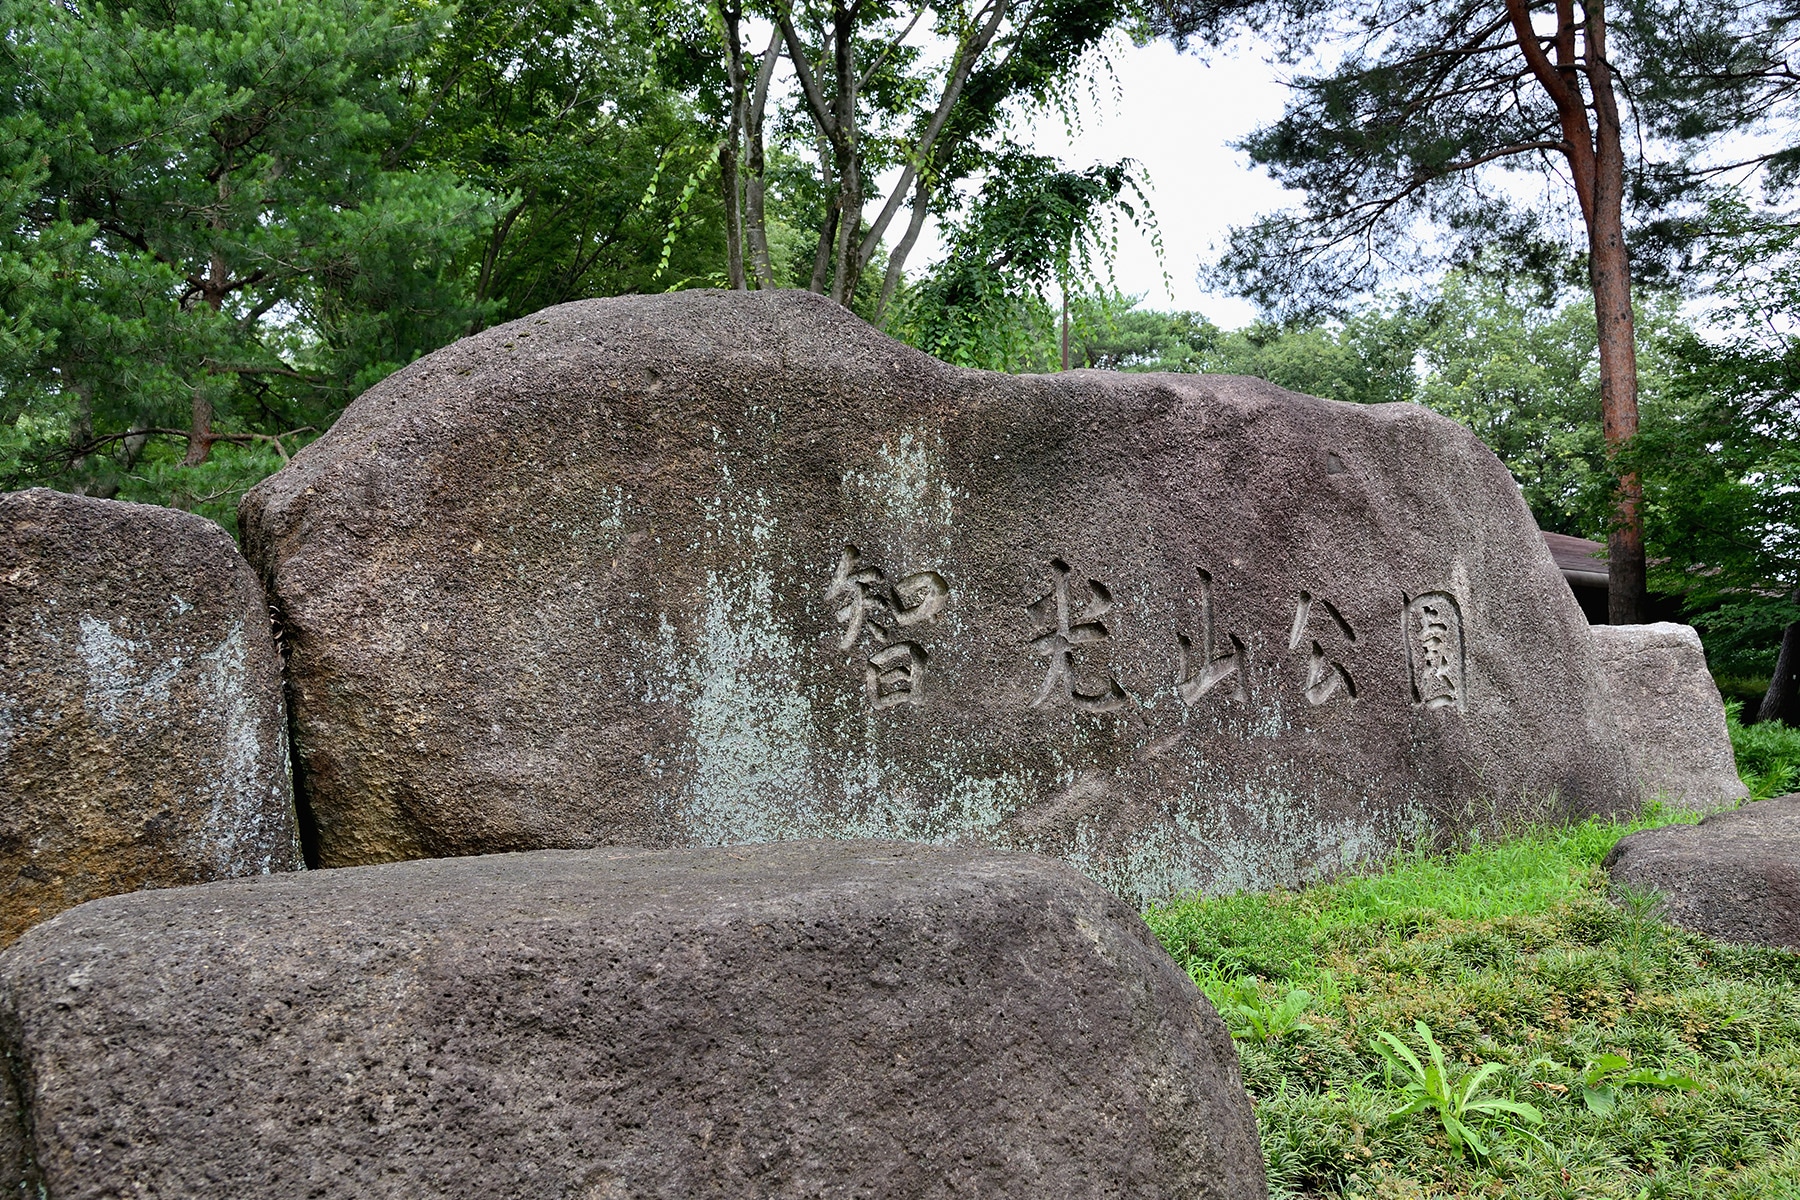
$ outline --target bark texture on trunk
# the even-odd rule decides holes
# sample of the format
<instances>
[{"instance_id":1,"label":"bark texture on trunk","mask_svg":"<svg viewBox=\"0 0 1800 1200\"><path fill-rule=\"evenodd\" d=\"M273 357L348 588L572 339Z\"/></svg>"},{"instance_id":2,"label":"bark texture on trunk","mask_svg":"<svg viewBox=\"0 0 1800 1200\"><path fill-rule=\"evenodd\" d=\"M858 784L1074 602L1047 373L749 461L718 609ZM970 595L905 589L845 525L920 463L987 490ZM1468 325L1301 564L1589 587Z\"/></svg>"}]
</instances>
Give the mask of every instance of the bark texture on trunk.
<instances>
[{"instance_id":1,"label":"bark texture on trunk","mask_svg":"<svg viewBox=\"0 0 1800 1200\"><path fill-rule=\"evenodd\" d=\"M215 440L211 427L214 414L214 406L203 383L193 388L190 427L186 452L182 461L183 466L198 466L208 459L212 445Z\"/></svg>"},{"instance_id":2,"label":"bark texture on trunk","mask_svg":"<svg viewBox=\"0 0 1800 1200\"><path fill-rule=\"evenodd\" d=\"M720 14L725 29L727 54L726 63L730 97L730 112L727 134L719 152L726 230L729 287L744 291L747 287L743 254L743 236L738 165L746 102L740 32L741 12L736 3L721 3Z\"/></svg>"},{"instance_id":3,"label":"bark texture on trunk","mask_svg":"<svg viewBox=\"0 0 1800 1200\"><path fill-rule=\"evenodd\" d=\"M750 259L749 270L753 273L759 288L775 288L767 235L765 200L765 169L764 120L768 95L781 43L781 31L777 28L761 61L744 116L745 168L745 235Z\"/></svg>"},{"instance_id":4,"label":"bark texture on trunk","mask_svg":"<svg viewBox=\"0 0 1800 1200\"><path fill-rule=\"evenodd\" d=\"M857 123L858 69L855 54L856 42L855 11L841 3L835 9L833 35L836 83L832 120L835 133L831 140L839 186L830 298L847 306L853 296L859 273L853 250L862 225L862 169Z\"/></svg>"},{"instance_id":5,"label":"bark texture on trunk","mask_svg":"<svg viewBox=\"0 0 1800 1200\"><path fill-rule=\"evenodd\" d=\"M1586 66L1595 117L1593 211L1588 221L1591 279L1596 308L1604 438L1608 451L1616 455L1627 448L1638 432L1638 385L1629 255L1623 228L1624 163L1621 124L1606 46L1603 5L1593 0L1587 13ZM1609 624L1641 624L1646 608L1646 568L1641 509L1642 485L1635 472L1620 475L1609 539Z\"/></svg>"},{"instance_id":6,"label":"bark texture on trunk","mask_svg":"<svg viewBox=\"0 0 1800 1200\"><path fill-rule=\"evenodd\" d=\"M1770 684L1758 712L1758 721L1779 721L1790 726L1800 727L1800 620L1786 626L1776 665Z\"/></svg>"},{"instance_id":7,"label":"bark texture on trunk","mask_svg":"<svg viewBox=\"0 0 1800 1200\"><path fill-rule=\"evenodd\" d=\"M1547 53L1526 0L1506 0L1506 9L1527 64L1558 110L1563 146L1588 234L1590 283L1596 309L1603 433L1609 453L1616 455L1628 446L1638 429L1638 389L1630 261L1623 229L1624 165L1621 125L1613 73L1606 50L1606 23L1603 0L1589 0L1579 15L1572 0L1556 0L1557 26ZM1636 624L1643 620L1646 604L1641 482L1634 472L1619 476L1608 543L1610 624Z\"/></svg>"},{"instance_id":8,"label":"bark texture on trunk","mask_svg":"<svg viewBox=\"0 0 1800 1200\"><path fill-rule=\"evenodd\" d=\"M215 413L213 400L208 389L208 376L204 376L193 388L191 396L190 425L187 446L182 462L182 466L197 466L206 462L215 439L212 426ZM216 314L221 312L230 289L228 265L218 249L210 257L209 270L202 287L202 301ZM225 183L220 181L220 200L222 209L228 195Z\"/></svg>"}]
</instances>

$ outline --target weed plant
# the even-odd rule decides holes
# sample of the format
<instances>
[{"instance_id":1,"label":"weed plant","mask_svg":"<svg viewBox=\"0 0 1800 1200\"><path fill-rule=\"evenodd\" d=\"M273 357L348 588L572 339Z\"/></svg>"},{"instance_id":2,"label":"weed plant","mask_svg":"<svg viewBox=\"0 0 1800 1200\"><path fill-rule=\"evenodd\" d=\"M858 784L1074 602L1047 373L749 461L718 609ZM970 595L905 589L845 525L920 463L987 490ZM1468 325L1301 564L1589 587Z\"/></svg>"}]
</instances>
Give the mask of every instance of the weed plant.
<instances>
[{"instance_id":1,"label":"weed plant","mask_svg":"<svg viewBox=\"0 0 1800 1200\"><path fill-rule=\"evenodd\" d=\"M1608 896L1600 862L1619 836L1643 826L1694 817L1660 811L1630 825L1602 822L1538 831L1448 857L1412 852L1379 873L1310 889L1187 901L1145 914L1162 941L1214 1000L1236 1039L1245 1080L1256 1107L1274 1197L1493 1197L1643 1200L1800 1198L1800 954L1720 944L1667 926L1656 917L1654 895Z\"/></svg>"}]
</instances>

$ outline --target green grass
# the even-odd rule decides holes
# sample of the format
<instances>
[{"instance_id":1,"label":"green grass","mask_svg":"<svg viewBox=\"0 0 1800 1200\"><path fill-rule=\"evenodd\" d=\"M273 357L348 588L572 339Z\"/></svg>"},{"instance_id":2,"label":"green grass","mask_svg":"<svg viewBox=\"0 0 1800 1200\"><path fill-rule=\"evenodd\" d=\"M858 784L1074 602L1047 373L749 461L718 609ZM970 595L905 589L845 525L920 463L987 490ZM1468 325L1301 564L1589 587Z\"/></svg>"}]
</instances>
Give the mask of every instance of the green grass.
<instances>
[{"instance_id":1,"label":"green grass","mask_svg":"<svg viewBox=\"0 0 1800 1200\"><path fill-rule=\"evenodd\" d=\"M1754 799L1764 799L1800 790L1800 730L1777 721L1763 722L1747 726L1740 721L1742 704L1733 701L1726 704L1727 724L1739 774Z\"/></svg>"},{"instance_id":2,"label":"green grass","mask_svg":"<svg viewBox=\"0 0 1800 1200\"><path fill-rule=\"evenodd\" d=\"M1635 828L1695 817L1657 811L1632 824L1600 822L1539 831L1451 856L1403 855L1382 872L1309 889L1187 901L1147 912L1152 929L1227 1017L1257 1111L1274 1196L1493 1196L1658 1200L1665 1197L1800 1197L1800 954L1719 944L1669 927L1653 916L1651 896L1609 901L1600 861L1619 837ZM1391 1034L1426 1058L1419 1021L1443 1049L1445 1072L1458 1088L1476 1080L1474 1099L1491 1098L1541 1112L1541 1124L1509 1114L1508 1104L1467 1108L1485 1154L1457 1148L1437 1107L1413 1104L1421 1093L1376 1048L1378 1035ZM1690 1079L1698 1088L1618 1083L1604 1113L1585 1102L1583 1080Z\"/></svg>"}]
</instances>

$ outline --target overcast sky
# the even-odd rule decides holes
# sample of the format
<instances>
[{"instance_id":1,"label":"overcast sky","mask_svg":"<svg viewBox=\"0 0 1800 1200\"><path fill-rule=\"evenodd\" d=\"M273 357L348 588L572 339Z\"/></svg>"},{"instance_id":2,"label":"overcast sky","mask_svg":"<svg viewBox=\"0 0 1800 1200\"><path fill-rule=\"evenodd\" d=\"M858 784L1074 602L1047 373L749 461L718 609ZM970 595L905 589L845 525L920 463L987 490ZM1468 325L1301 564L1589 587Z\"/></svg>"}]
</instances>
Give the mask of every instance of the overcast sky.
<instances>
[{"instance_id":1,"label":"overcast sky","mask_svg":"<svg viewBox=\"0 0 1800 1200\"><path fill-rule=\"evenodd\" d=\"M1199 310L1225 328L1236 328L1250 321L1255 311L1243 300L1202 291L1195 270L1231 226L1282 204L1283 192L1269 178L1248 168L1246 156L1228 145L1254 127L1278 117L1287 92L1269 65L1248 52L1207 65L1161 41L1142 48L1119 44L1110 53L1117 80L1100 79L1097 98L1081 97L1081 127L1071 139L1059 117L1049 116L1033 123L1031 141L1038 152L1057 156L1076 169L1129 156L1149 170L1152 201L1164 243L1164 261L1159 265L1150 241L1126 228L1121 239L1116 281L1123 290L1142 295L1145 307ZM939 256L937 242L924 238L911 262L923 265Z\"/></svg>"}]
</instances>

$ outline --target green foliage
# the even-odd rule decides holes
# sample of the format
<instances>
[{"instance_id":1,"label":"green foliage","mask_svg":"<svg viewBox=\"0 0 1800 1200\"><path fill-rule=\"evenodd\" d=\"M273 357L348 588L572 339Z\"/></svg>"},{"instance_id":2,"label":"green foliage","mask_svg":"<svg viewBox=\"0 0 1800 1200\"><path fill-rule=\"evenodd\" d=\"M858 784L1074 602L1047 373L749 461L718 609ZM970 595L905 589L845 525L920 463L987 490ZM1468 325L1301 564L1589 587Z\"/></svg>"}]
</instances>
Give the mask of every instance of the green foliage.
<instances>
[{"instance_id":1,"label":"green foliage","mask_svg":"<svg viewBox=\"0 0 1800 1200\"><path fill-rule=\"evenodd\" d=\"M1311 1026L1302 1018L1314 1000L1310 993L1298 988L1287 989L1278 1001L1269 1001L1258 981L1248 977L1224 978L1216 976L1200 981L1209 1000L1224 1019L1234 1038L1249 1040L1259 1044L1312 1031Z\"/></svg>"},{"instance_id":2,"label":"green foliage","mask_svg":"<svg viewBox=\"0 0 1800 1200\"><path fill-rule=\"evenodd\" d=\"M423 168L452 170L470 186L499 199L498 212L484 230L461 247L459 263L469 278L479 323L504 321L571 299L720 283L724 277L724 234L713 119L701 111L693 84L705 72L705 31L684 7L617 0L495 0L455 8L443 33L410 68L408 158Z\"/></svg>"},{"instance_id":3,"label":"green foliage","mask_svg":"<svg viewBox=\"0 0 1800 1200\"><path fill-rule=\"evenodd\" d=\"M1490 278L1450 276L1431 302L1420 340L1425 372L1419 395L1422 403L1470 428L1499 456L1520 484L1541 529L1603 539L1613 485L1600 427L1597 339L1591 298L1583 296L1556 304L1522 295ZM1654 409L1656 377L1654 362L1640 362L1640 408Z\"/></svg>"},{"instance_id":4,"label":"green foliage","mask_svg":"<svg viewBox=\"0 0 1800 1200\"><path fill-rule=\"evenodd\" d=\"M0 442L0 479L10 484L49 483L112 496L144 488L171 441L189 462L205 462L217 440L237 462L159 498L224 496L297 443L276 434L317 432L357 390L455 334L468 317L450 259L481 216L481 199L438 168L403 169L389 157L405 112L404 67L435 30L431 20L390 0L169 0L68 5L0 0L9 32L0 50L0 92L8 95L3 143L28 147L25 165L9 174L0 255L11 328L0 373L10 431Z\"/></svg>"},{"instance_id":5,"label":"green foliage","mask_svg":"<svg viewBox=\"0 0 1800 1200\"><path fill-rule=\"evenodd\" d=\"M1755 151L1728 150L1735 163L1781 162L1764 180L1786 187L1794 181L1792 52L1796 27L1789 8L1761 3L1698 7L1664 0L1623 0L1586 9L1540 3L1322 3L1318 0L1152 0L1145 13L1152 32L1212 48L1245 33L1290 79L1290 99L1280 119L1251 132L1238 145L1299 200L1234 231L1212 274L1271 313L1303 320L1338 311L1385 282L1424 278L1483 261L1547 284L1580 284L1587 272L1586 222L1597 217L1591 184L1585 201L1569 183L1608 142L1623 161L1622 215L1640 280L1690 268L1683 255L1703 226L1703 200L1718 193L1717 173L1697 166L1717 147L1757 131ZM1553 87L1530 65L1519 38L1520 21L1554 49L1561 67ZM1561 106L1571 104L1593 115L1565 126Z\"/></svg>"},{"instance_id":6,"label":"green foliage","mask_svg":"<svg viewBox=\"0 0 1800 1200\"><path fill-rule=\"evenodd\" d=\"M1395 1119L1428 1109L1434 1111L1455 1153L1460 1156L1466 1146L1479 1159L1489 1155L1476 1127L1478 1123L1504 1122L1509 1117L1534 1125L1543 1124L1542 1114L1531 1104L1484 1093L1483 1085L1501 1067L1491 1062L1459 1077L1451 1070L1428 1025L1422 1019L1413 1026L1428 1056L1424 1062L1392 1032L1378 1032L1372 1045L1390 1071L1401 1076L1401 1090L1408 1102L1391 1116Z\"/></svg>"},{"instance_id":7,"label":"green foliage","mask_svg":"<svg viewBox=\"0 0 1800 1200\"><path fill-rule=\"evenodd\" d=\"M1282 326L1260 323L1222 337L1208 360L1207 371L1255 376L1299 392L1352 403L1383 403L1412 399L1417 385L1414 367L1417 339L1415 314L1405 305L1370 305L1342 321L1325 326Z\"/></svg>"},{"instance_id":8,"label":"green foliage","mask_svg":"<svg viewBox=\"0 0 1800 1200\"><path fill-rule=\"evenodd\" d=\"M1137 225L1149 221L1140 183L1129 160L1070 172L1048 157L1014 152L996 161L987 185L962 219L946 222L947 257L913 288L892 332L952 365L1004 370L1048 368L1041 360L1051 322L1048 294L1053 283L1066 293L1079 277L1093 275L1109 254L1109 224L1122 218Z\"/></svg>"},{"instance_id":9,"label":"green foliage","mask_svg":"<svg viewBox=\"0 0 1800 1200\"><path fill-rule=\"evenodd\" d=\"M1210 994L1277 998L1301 989L1311 994L1304 1035L1237 1040L1245 1081L1254 1099L1273 1195L1282 1198L1507 1196L1527 1200L1639 1200L1643 1195L1722 1198L1800 1194L1800 1137L1791 1116L1800 1104L1800 954L1720 943L1663 924L1645 902L1614 903L1599 864L1618 837L1637 827L1698 816L1659 810L1628 824L1592 821L1479 844L1458 855L1402 854L1386 870L1300 891L1196 899L1153 909L1145 917L1174 956ZM1457 1096L1531 1105L1542 1124L1502 1111L1519 1132L1494 1138L1479 1109L1468 1115L1486 1156L1461 1152L1442 1120L1389 1118L1431 1094L1420 1111L1455 1114ZM1396 1038L1418 1063L1416 1072L1380 1034L1417 1028L1426 1025L1431 1041ZM1595 1111L1586 1088L1611 1089L1611 1111ZM1433 1084L1433 1044L1443 1060Z\"/></svg>"},{"instance_id":10,"label":"green foliage","mask_svg":"<svg viewBox=\"0 0 1800 1200\"><path fill-rule=\"evenodd\" d=\"M1670 1090L1699 1091L1701 1086L1694 1080L1683 1074L1660 1072L1648 1067L1632 1068L1629 1059L1621 1055L1604 1053L1584 1065L1579 1078L1579 1092L1589 1110L1602 1116L1611 1115L1617 1108L1619 1087L1640 1087Z\"/></svg>"},{"instance_id":11,"label":"green foliage","mask_svg":"<svg viewBox=\"0 0 1800 1200\"><path fill-rule=\"evenodd\" d=\"M1749 790L1751 799L1764 799L1800 791L1800 730L1778 721L1766 721L1747 726L1741 721L1742 704L1736 700L1726 703L1727 726L1739 776Z\"/></svg>"},{"instance_id":12,"label":"green foliage","mask_svg":"<svg viewBox=\"0 0 1800 1200\"><path fill-rule=\"evenodd\" d=\"M1025 112L1059 109L1068 115L1076 86L1106 35L1128 17L1132 6L1117 0L1019 0L1002 6L955 0L918 8L890 2L847 3L842 0L802 0L781 5L786 57L810 65L809 100L794 96L788 126L792 139L788 162L805 168L790 180L789 220L816 230L814 267L806 283L860 310L852 295L887 242L887 271L868 316L883 323L903 264L927 216L948 217L971 204L982 209L995 188L1040 192L1051 200L1043 211L1054 225L1056 192L1079 204L1083 173L1050 169L1069 178L1051 181L1007 136L1015 118ZM962 357L995 353L966 326L969 305L985 303L1012 316L1013 306L990 294L990 279L936 269L952 293L898 324ZM983 251L993 251L999 224L979 216L980 230L962 229L965 253L977 238ZM1031 259L1040 231L1031 225L1011 225L1021 259ZM927 15L941 54L927 51L912 36ZM892 192L878 203L866 192L884 175ZM1018 195L1001 199L998 208L1017 207ZM1009 174L1021 166L1031 178L1014 181ZM972 201L964 189L972 184L980 193Z\"/></svg>"},{"instance_id":13,"label":"green foliage","mask_svg":"<svg viewBox=\"0 0 1800 1200\"><path fill-rule=\"evenodd\" d=\"M1708 218L1717 231L1705 261L1720 281L1717 292L1721 305L1704 328L1671 330L1663 340L1674 402L1668 418L1646 424L1624 462L1642 473L1646 486L1646 522L1662 564L1652 566L1652 582L1663 590L1684 596L1694 623L1706 635L1710 662L1720 673L1769 675L1782 629L1800 618L1800 526L1794 497L1800 493L1800 338L1789 331L1791 315L1800 308L1800 234L1790 222L1760 220L1739 203L1719 203Z\"/></svg>"}]
</instances>

